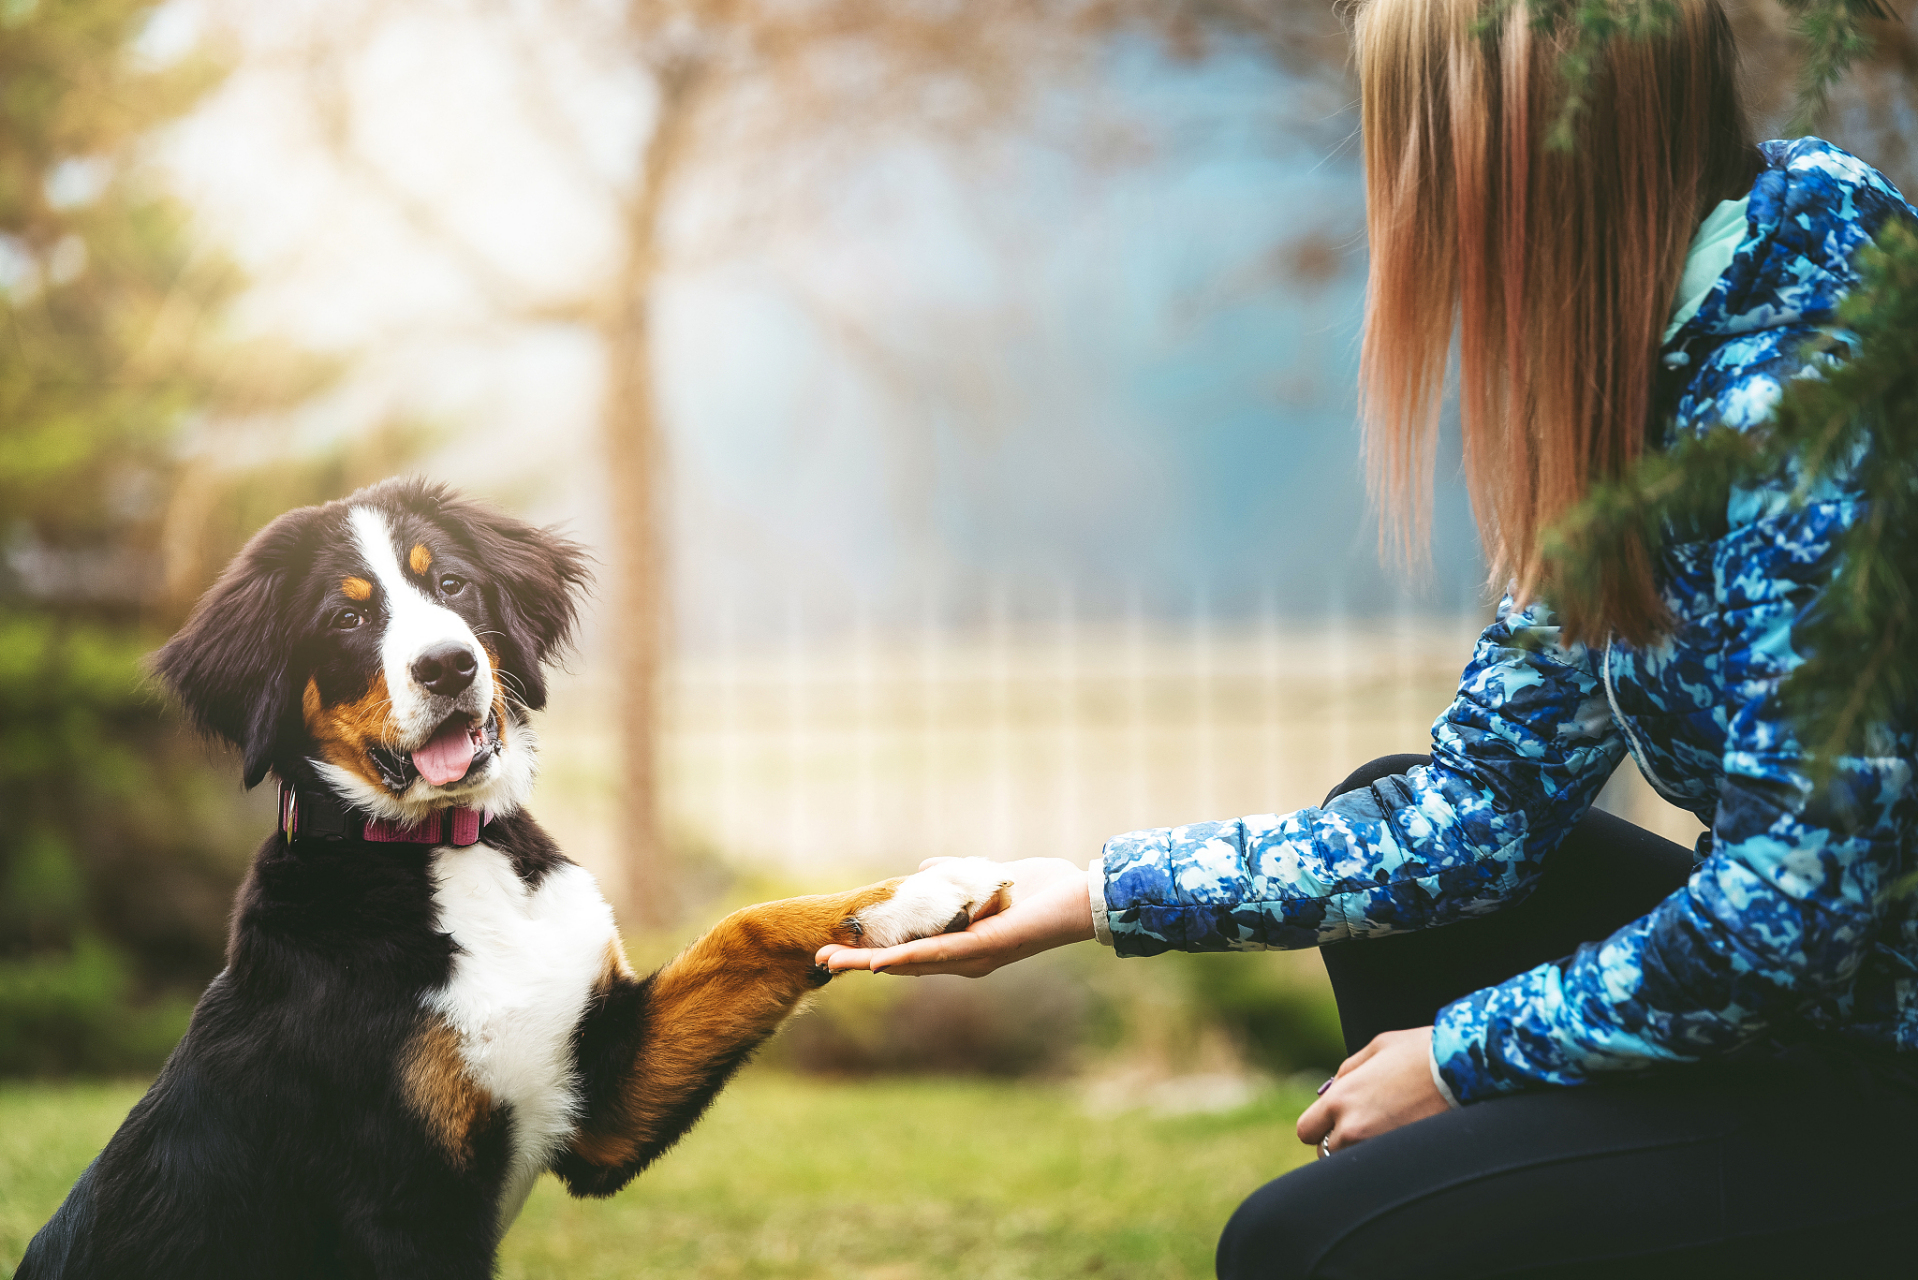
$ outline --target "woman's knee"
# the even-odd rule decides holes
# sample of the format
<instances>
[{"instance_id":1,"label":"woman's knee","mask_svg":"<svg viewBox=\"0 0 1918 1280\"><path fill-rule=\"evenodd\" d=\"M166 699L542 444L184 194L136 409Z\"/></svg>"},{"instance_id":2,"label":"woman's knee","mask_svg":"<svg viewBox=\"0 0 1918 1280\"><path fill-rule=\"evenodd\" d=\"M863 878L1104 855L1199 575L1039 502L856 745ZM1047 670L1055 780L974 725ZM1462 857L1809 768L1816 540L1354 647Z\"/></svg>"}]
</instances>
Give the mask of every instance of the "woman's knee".
<instances>
[{"instance_id":1,"label":"woman's knee","mask_svg":"<svg viewBox=\"0 0 1918 1280\"><path fill-rule=\"evenodd\" d=\"M1369 786L1380 779L1405 772L1414 767L1430 763L1430 756L1421 754L1394 754L1377 758L1362 765L1331 790L1326 797L1325 803L1329 803L1338 796Z\"/></svg>"},{"instance_id":2,"label":"woman's knee","mask_svg":"<svg viewBox=\"0 0 1918 1280\"><path fill-rule=\"evenodd\" d=\"M1305 1280L1326 1242L1332 1207L1312 1193L1313 1169L1308 1167L1264 1185L1247 1198L1230 1218L1221 1235L1216 1256L1218 1280Z\"/></svg>"}]
</instances>

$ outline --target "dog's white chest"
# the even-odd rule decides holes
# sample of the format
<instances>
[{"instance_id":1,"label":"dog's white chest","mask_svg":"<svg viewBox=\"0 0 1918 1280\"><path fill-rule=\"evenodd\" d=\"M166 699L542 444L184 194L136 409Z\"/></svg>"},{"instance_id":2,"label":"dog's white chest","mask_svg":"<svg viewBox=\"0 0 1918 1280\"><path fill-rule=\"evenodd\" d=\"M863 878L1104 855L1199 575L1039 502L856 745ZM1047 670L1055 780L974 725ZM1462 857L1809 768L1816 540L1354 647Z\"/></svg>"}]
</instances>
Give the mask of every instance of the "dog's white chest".
<instances>
[{"instance_id":1,"label":"dog's white chest","mask_svg":"<svg viewBox=\"0 0 1918 1280\"><path fill-rule=\"evenodd\" d=\"M573 1132L578 1104L571 1038L616 935L612 914L589 872L570 864L555 868L532 891L517 877L507 856L485 844L435 850L433 867L440 926L458 944L449 983L426 1000L459 1037L461 1052L475 1081L497 1102L511 1104L512 1155L500 1204L503 1225L515 1218L534 1182Z\"/></svg>"}]
</instances>

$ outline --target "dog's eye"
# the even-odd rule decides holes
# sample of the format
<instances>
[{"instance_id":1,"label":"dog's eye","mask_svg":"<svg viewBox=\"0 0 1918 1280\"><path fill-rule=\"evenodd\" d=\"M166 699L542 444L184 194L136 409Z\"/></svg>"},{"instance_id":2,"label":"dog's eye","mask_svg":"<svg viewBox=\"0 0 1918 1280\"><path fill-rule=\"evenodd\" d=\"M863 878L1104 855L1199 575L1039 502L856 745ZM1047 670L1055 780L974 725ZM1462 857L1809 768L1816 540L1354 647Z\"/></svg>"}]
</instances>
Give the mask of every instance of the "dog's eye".
<instances>
[{"instance_id":1,"label":"dog's eye","mask_svg":"<svg viewBox=\"0 0 1918 1280\"><path fill-rule=\"evenodd\" d=\"M357 628L364 622L365 616L362 611L352 608L340 609L333 617L331 626L335 629L342 630L349 630Z\"/></svg>"},{"instance_id":2,"label":"dog's eye","mask_svg":"<svg viewBox=\"0 0 1918 1280\"><path fill-rule=\"evenodd\" d=\"M464 579L455 575L447 574L440 577L438 585L442 593L448 596L459 594L467 585Z\"/></svg>"}]
</instances>

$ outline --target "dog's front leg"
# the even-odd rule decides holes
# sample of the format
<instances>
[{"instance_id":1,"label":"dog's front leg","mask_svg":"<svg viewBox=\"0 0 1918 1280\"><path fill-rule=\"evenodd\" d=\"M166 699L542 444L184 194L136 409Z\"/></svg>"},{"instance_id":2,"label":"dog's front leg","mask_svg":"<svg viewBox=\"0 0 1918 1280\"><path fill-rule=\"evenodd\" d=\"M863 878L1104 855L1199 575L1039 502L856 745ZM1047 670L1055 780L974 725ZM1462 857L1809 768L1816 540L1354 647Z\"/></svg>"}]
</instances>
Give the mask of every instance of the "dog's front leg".
<instances>
[{"instance_id":1,"label":"dog's front leg","mask_svg":"<svg viewBox=\"0 0 1918 1280\"><path fill-rule=\"evenodd\" d=\"M575 1195L610 1195L681 1137L745 1060L828 974L813 962L818 949L829 942L882 947L957 929L1004 905L1008 882L985 859L960 859L848 893L795 898L745 908L726 918L675 959L645 980L634 979L615 943L594 1001L575 1037L585 1111L575 1138L553 1167Z\"/></svg>"}]
</instances>

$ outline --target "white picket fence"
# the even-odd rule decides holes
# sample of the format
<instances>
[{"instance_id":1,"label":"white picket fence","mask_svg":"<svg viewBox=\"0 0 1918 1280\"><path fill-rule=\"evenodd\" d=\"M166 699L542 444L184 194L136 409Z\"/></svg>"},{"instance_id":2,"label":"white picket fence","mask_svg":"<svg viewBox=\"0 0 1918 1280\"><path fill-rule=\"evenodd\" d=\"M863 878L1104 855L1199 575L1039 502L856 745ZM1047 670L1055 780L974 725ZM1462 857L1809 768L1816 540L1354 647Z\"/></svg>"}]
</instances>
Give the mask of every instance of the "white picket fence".
<instances>
[{"instance_id":1,"label":"white picket fence","mask_svg":"<svg viewBox=\"0 0 1918 1280\"><path fill-rule=\"evenodd\" d=\"M1142 619L1083 622L1064 610L1050 624L999 622L964 630L931 625L907 631L862 627L816 636L794 626L780 644L723 644L678 658L668 682L663 809L677 839L802 882L909 869L922 858L941 854L1089 859L1111 834L1143 827L1287 810L1315 803L1355 766L1384 753L1425 751L1431 722L1447 703L1483 618L1410 615L1289 627L1276 619L1224 621L1197 614L1177 627ZM567 848L616 888L621 880L613 791L617 746L610 683L590 667L557 682L543 729L545 766L534 807ZM1600 803L1688 844L1699 824L1662 802L1627 763Z\"/></svg>"}]
</instances>

